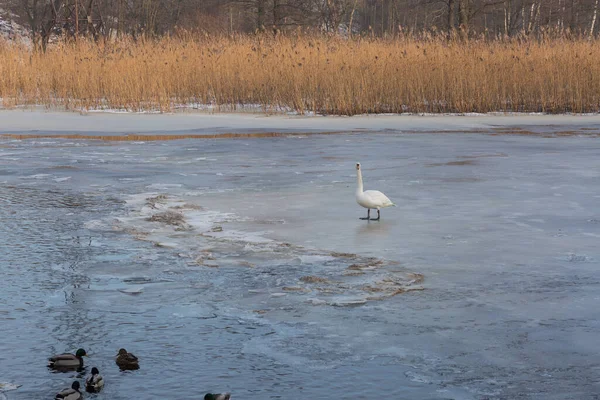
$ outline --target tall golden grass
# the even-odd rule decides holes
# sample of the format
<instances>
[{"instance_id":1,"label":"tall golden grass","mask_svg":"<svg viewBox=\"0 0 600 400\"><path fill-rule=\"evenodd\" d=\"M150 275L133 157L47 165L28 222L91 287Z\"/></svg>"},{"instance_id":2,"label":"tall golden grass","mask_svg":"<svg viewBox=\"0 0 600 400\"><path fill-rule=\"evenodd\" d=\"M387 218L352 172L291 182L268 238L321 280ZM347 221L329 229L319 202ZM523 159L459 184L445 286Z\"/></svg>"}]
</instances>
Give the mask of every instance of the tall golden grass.
<instances>
[{"instance_id":1,"label":"tall golden grass","mask_svg":"<svg viewBox=\"0 0 600 400\"><path fill-rule=\"evenodd\" d=\"M210 104L230 110L243 105L261 105L267 111L288 110L329 114L452 112L456 113L506 111L564 113L598 112L600 108L600 45L597 41L552 39L526 42L419 40L410 38L349 40L323 37L289 37L267 38L254 37L202 38L187 37L137 41L123 40L100 44L83 40L52 45L45 53L32 51L21 45L0 42L0 96L5 107L20 104L38 104L71 108L107 108L168 111L179 105Z\"/></svg>"}]
</instances>

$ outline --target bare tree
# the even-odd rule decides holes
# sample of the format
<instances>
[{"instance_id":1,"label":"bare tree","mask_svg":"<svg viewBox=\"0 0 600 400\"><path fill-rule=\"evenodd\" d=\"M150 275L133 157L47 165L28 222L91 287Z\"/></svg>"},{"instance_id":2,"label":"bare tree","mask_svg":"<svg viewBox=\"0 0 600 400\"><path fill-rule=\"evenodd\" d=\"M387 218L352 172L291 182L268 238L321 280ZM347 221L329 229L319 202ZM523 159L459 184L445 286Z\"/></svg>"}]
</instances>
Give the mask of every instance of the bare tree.
<instances>
[{"instance_id":1,"label":"bare tree","mask_svg":"<svg viewBox=\"0 0 600 400\"><path fill-rule=\"evenodd\" d=\"M59 0L12 0L8 5L11 11L17 16L18 20L22 25L26 26L30 34L31 39L35 49L40 49L45 50L52 34L57 26L63 3Z\"/></svg>"},{"instance_id":2,"label":"bare tree","mask_svg":"<svg viewBox=\"0 0 600 400\"><path fill-rule=\"evenodd\" d=\"M275 34L301 26L329 32L367 33L371 35L387 35L399 31L417 33L427 31L447 32L450 37L458 27L463 36L483 33L488 37L521 35L530 36L539 34L545 26L547 32L563 32L570 35L584 35L591 38L597 33L599 0L0 0L0 7L15 16L14 20L27 28L36 48L44 49L53 36L76 37L83 35L94 37L129 35L136 37L142 35L159 36L175 32L181 29L199 31L206 33L259 32L271 31Z\"/></svg>"},{"instance_id":3,"label":"bare tree","mask_svg":"<svg viewBox=\"0 0 600 400\"><path fill-rule=\"evenodd\" d=\"M593 37L598 13L599 4L599 0L595 0L592 17L591 24L588 35L591 39Z\"/></svg>"}]
</instances>

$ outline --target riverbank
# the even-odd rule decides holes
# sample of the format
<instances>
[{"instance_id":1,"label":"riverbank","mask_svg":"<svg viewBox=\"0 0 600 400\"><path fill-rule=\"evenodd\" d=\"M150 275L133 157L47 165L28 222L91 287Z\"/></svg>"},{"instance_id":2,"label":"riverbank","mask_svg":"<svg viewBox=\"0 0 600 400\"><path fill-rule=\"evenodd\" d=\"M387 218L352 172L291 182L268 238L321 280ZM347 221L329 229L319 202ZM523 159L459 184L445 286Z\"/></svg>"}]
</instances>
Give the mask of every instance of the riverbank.
<instances>
[{"instance_id":1,"label":"riverbank","mask_svg":"<svg viewBox=\"0 0 600 400\"><path fill-rule=\"evenodd\" d=\"M509 114L431 115L365 115L349 117L331 116L299 116L252 114L215 114L196 112L187 112L156 114L124 113L82 113L58 111L48 111L38 108L18 110L0 110L0 135L61 136L73 139L74 135L93 136L106 139L117 136L128 136L133 140L165 139L170 136L208 138L221 134L223 138L238 134L260 137L269 132L273 135L322 134L357 132L400 132L404 133L433 132L443 133L462 132L497 134L584 135L596 135L600 133L600 114L573 115Z\"/></svg>"}]
</instances>

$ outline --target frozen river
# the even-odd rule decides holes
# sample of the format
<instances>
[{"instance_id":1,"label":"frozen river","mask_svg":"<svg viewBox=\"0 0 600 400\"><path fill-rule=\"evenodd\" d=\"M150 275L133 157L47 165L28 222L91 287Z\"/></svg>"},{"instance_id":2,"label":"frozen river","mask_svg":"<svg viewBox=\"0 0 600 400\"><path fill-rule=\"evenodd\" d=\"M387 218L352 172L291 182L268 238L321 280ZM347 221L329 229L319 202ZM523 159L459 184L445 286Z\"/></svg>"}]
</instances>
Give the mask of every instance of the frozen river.
<instances>
[{"instance_id":1,"label":"frozen river","mask_svg":"<svg viewBox=\"0 0 600 400\"><path fill-rule=\"evenodd\" d=\"M85 365L98 367L108 383L97 399L199 399L208 391L232 391L234 399L503 399L597 399L600 394L600 197L600 117L540 118L389 117L328 120L213 116L133 116L26 113L4 111L0 113L0 134L39 135L70 133L113 135L139 133L290 132L341 131L349 133L262 138L117 141L0 137L0 381L23 385L17 390L0 393L10 399L47 399L74 379L76 373L52 373L45 368L47 356L83 347L90 353ZM359 221L367 213L355 203L355 162L362 162L365 189L383 190L398 206L382 210L381 222ZM113 356L121 346L140 357L140 371L120 373Z\"/></svg>"}]
</instances>

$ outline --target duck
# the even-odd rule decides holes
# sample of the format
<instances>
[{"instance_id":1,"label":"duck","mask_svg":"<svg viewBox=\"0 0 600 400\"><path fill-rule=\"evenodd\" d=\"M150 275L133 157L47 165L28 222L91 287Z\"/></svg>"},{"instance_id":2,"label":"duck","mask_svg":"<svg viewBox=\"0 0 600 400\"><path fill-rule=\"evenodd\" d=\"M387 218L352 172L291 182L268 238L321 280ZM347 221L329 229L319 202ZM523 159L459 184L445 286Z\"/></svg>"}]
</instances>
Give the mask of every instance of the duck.
<instances>
[{"instance_id":1,"label":"duck","mask_svg":"<svg viewBox=\"0 0 600 400\"><path fill-rule=\"evenodd\" d=\"M94 367L91 370L91 374L86 380L86 391L90 393L98 393L104 387L104 382L103 378L99 373L98 368Z\"/></svg>"},{"instance_id":2,"label":"duck","mask_svg":"<svg viewBox=\"0 0 600 400\"><path fill-rule=\"evenodd\" d=\"M122 371L125 370L135 370L139 369L139 365L138 358L131 353L127 352L127 349L121 348L118 353L116 359L116 363Z\"/></svg>"},{"instance_id":3,"label":"duck","mask_svg":"<svg viewBox=\"0 0 600 400\"><path fill-rule=\"evenodd\" d=\"M204 397L204 400L229 400L231 397L230 393L219 393L215 394L211 393L207 393Z\"/></svg>"},{"instance_id":4,"label":"duck","mask_svg":"<svg viewBox=\"0 0 600 400\"><path fill-rule=\"evenodd\" d=\"M84 363L83 361L83 357L88 355L84 349L80 348L73 354L68 353L56 355L49 358L48 367L53 369L66 371L71 370L77 370L83 368Z\"/></svg>"},{"instance_id":5,"label":"duck","mask_svg":"<svg viewBox=\"0 0 600 400\"><path fill-rule=\"evenodd\" d=\"M396 206L386 195L379 191L375 190L371 190L363 191L363 182L361 170L361 164L357 162L356 166L357 174L356 202L361 206L368 209L367 217L359 219L364 220L371 220L376 221L380 220L380 209L385 207ZM377 209L377 218L370 218L370 209Z\"/></svg>"},{"instance_id":6,"label":"duck","mask_svg":"<svg viewBox=\"0 0 600 400\"><path fill-rule=\"evenodd\" d=\"M81 400L82 398L82 394L79 389L80 389L80 384L78 381L74 381L71 386L71 388L68 388L64 389L55 396L55 400Z\"/></svg>"}]
</instances>

